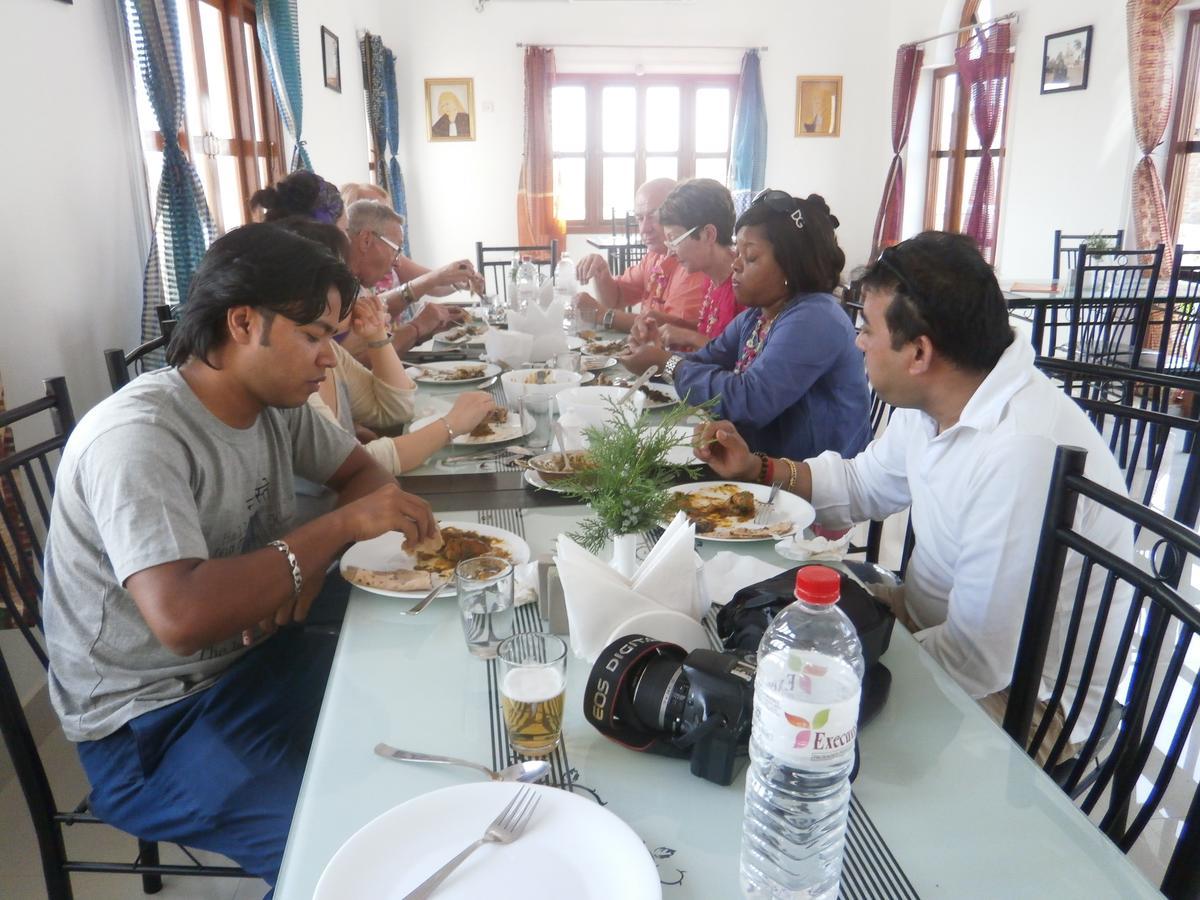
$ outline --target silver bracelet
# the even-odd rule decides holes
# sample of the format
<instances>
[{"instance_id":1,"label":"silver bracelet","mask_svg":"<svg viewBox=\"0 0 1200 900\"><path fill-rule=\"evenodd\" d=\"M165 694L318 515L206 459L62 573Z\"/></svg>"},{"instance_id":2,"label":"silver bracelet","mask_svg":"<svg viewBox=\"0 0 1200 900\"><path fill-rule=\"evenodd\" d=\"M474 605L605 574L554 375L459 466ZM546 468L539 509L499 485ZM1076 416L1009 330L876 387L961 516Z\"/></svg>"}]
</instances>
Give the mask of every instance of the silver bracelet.
<instances>
[{"instance_id":1,"label":"silver bracelet","mask_svg":"<svg viewBox=\"0 0 1200 900\"><path fill-rule=\"evenodd\" d=\"M285 557L287 562L291 568L291 573L293 584L293 593L294 597L299 597L303 584L303 577L297 560L287 543L281 540L269 542L269 546L279 550Z\"/></svg>"},{"instance_id":2,"label":"silver bracelet","mask_svg":"<svg viewBox=\"0 0 1200 900\"><path fill-rule=\"evenodd\" d=\"M440 420L442 422L452 441L458 436L451 426L447 417L443 416Z\"/></svg>"}]
</instances>

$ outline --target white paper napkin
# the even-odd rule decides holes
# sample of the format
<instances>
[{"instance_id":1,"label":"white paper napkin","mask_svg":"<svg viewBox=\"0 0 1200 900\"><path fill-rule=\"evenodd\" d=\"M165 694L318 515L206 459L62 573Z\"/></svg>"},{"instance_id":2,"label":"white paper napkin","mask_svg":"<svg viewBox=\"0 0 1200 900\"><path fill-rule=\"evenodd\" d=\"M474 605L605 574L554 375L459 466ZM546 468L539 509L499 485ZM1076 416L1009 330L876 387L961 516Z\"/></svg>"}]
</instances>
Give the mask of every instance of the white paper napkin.
<instances>
[{"instance_id":1,"label":"white paper napkin","mask_svg":"<svg viewBox=\"0 0 1200 900\"><path fill-rule=\"evenodd\" d=\"M489 360L505 364L511 368L521 368L527 366L532 358L534 336L520 330L490 329L484 336L485 349Z\"/></svg>"},{"instance_id":2,"label":"white paper napkin","mask_svg":"<svg viewBox=\"0 0 1200 900\"><path fill-rule=\"evenodd\" d=\"M742 588L782 573L786 568L726 550L716 554L704 564L700 574L697 600L700 614L706 614L712 603L723 605L729 602L737 591Z\"/></svg>"},{"instance_id":3,"label":"white paper napkin","mask_svg":"<svg viewBox=\"0 0 1200 900\"><path fill-rule=\"evenodd\" d=\"M572 651L580 658L590 662L595 660L610 638L623 624L636 616L657 612L681 613L694 619L696 581L693 525L680 515L674 522L632 578L628 580L605 562L589 553L565 535L559 535L555 558L569 620Z\"/></svg>"}]
</instances>

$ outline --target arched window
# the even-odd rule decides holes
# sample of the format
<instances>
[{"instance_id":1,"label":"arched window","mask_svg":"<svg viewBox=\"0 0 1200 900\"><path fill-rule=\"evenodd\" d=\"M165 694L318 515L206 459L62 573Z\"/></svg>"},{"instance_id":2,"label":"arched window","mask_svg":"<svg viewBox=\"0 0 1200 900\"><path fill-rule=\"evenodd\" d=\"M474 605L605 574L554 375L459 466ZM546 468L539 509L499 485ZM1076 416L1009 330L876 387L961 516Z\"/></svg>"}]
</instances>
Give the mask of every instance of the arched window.
<instances>
[{"instance_id":1,"label":"arched window","mask_svg":"<svg viewBox=\"0 0 1200 900\"><path fill-rule=\"evenodd\" d=\"M934 70L933 79L930 144L924 225L928 229L959 231L965 226L971 192L983 153L972 118L969 91L962 90L956 66L951 64ZM972 27L991 21L991 0L966 0L960 20L961 31L956 46L965 46L973 37ZM988 152L998 173L997 204L1003 182L1008 97L1006 92L1003 111L993 147Z\"/></svg>"}]
</instances>

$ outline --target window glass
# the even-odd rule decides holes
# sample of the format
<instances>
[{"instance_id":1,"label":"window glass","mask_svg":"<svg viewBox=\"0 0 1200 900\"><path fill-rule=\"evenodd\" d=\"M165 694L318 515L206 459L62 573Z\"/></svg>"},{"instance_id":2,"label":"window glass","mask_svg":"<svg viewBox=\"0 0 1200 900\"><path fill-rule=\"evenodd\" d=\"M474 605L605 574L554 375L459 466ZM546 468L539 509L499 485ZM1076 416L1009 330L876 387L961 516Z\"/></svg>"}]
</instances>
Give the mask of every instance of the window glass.
<instances>
[{"instance_id":1,"label":"window glass","mask_svg":"<svg viewBox=\"0 0 1200 900\"><path fill-rule=\"evenodd\" d=\"M231 139L234 134L227 66L222 29L222 12L202 1L199 6L205 68L208 91L208 130L221 139Z\"/></svg>"},{"instance_id":2,"label":"window glass","mask_svg":"<svg viewBox=\"0 0 1200 900\"><path fill-rule=\"evenodd\" d=\"M647 181L657 178L669 178L678 181L678 158L673 156L647 156L645 164L645 177Z\"/></svg>"},{"instance_id":3,"label":"window glass","mask_svg":"<svg viewBox=\"0 0 1200 900\"><path fill-rule=\"evenodd\" d=\"M582 86L557 86L552 89L551 100L552 134L552 151L557 152L584 152L586 148L586 89Z\"/></svg>"},{"instance_id":4,"label":"window glass","mask_svg":"<svg viewBox=\"0 0 1200 900\"><path fill-rule=\"evenodd\" d=\"M556 207L556 217L566 221L586 219L586 188L585 159L581 157L561 157L555 159L553 165L554 188Z\"/></svg>"},{"instance_id":5,"label":"window glass","mask_svg":"<svg viewBox=\"0 0 1200 900\"><path fill-rule=\"evenodd\" d=\"M253 125L253 138L256 142L264 139L262 128L262 109L258 91L258 85L256 61L256 46L254 28L248 23L243 23L243 42L245 57L244 63L248 78L249 98L251 106L251 117Z\"/></svg>"},{"instance_id":6,"label":"window glass","mask_svg":"<svg viewBox=\"0 0 1200 900\"><path fill-rule=\"evenodd\" d=\"M602 94L602 148L604 153L617 153L634 152L636 148L636 91L635 87L617 86L604 87Z\"/></svg>"},{"instance_id":7,"label":"window glass","mask_svg":"<svg viewBox=\"0 0 1200 900\"><path fill-rule=\"evenodd\" d=\"M695 113L696 132L695 137L695 150L700 153L725 153L728 149L730 134L730 89L703 87L696 90Z\"/></svg>"},{"instance_id":8,"label":"window glass","mask_svg":"<svg viewBox=\"0 0 1200 900\"><path fill-rule=\"evenodd\" d=\"M679 146L680 89L676 86L653 86L646 89L645 121L645 150L649 152L676 151Z\"/></svg>"},{"instance_id":9,"label":"window glass","mask_svg":"<svg viewBox=\"0 0 1200 900\"><path fill-rule=\"evenodd\" d=\"M635 186L634 165L634 158L608 156L603 159L603 175L602 208L604 216L610 216L614 209L618 218L625 212L633 210Z\"/></svg>"},{"instance_id":10,"label":"window glass","mask_svg":"<svg viewBox=\"0 0 1200 900\"><path fill-rule=\"evenodd\" d=\"M727 185L728 163L725 157L698 157L695 162L695 178L710 178Z\"/></svg>"}]
</instances>

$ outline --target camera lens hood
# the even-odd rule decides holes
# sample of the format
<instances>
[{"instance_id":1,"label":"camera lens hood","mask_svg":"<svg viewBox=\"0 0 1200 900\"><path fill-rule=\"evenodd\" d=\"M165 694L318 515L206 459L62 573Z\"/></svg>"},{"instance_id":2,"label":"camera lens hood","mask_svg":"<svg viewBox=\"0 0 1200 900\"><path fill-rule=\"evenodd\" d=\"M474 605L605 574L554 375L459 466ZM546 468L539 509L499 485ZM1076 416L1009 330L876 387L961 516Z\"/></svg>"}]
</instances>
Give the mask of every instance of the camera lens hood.
<instances>
[{"instance_id":1,"label":"camera lens hood","mask_svg":"<svg viewBox=\"0 0 1200 900\"><path fill-rule=\"evenodd\" d=\"M592 668L584 695L584 712L586 719L606 737L631 749L682 758L689 752L672 745L669 734L652 731L644 727L633 709L632 688L635 677L654 656L663 656L681 665L688 654L682 646L633 633L619 638L601 650Z\"/></svg>"}]
</instances>

